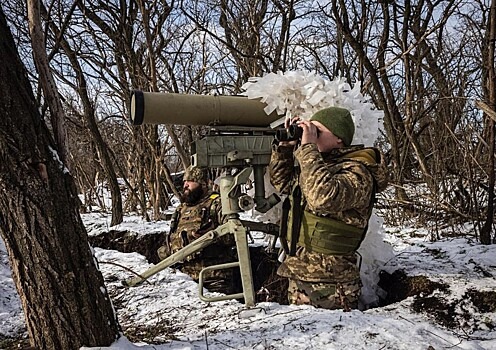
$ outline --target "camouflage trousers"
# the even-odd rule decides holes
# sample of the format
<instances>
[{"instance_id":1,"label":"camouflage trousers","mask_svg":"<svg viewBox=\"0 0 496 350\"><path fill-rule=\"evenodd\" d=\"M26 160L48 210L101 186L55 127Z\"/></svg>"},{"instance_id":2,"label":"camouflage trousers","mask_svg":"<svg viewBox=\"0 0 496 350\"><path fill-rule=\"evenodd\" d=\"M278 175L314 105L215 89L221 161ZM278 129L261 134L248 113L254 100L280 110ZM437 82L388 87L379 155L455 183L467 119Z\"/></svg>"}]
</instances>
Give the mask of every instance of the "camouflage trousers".
<instances>
[{"instance_id":1,"label":"camouflage trousers","mask_svg":"<svg viewBox=\"0 0 496 350\"><path fill-rule=\"evenodd\" d=\"M289 304L304 305L312 305L319 308L332 309L342 309L345 311L358 308L358 301L362 285L360 280L346 283L318 283L307 282L289 278L288 295Z\"/></svg>"}]
</instances>

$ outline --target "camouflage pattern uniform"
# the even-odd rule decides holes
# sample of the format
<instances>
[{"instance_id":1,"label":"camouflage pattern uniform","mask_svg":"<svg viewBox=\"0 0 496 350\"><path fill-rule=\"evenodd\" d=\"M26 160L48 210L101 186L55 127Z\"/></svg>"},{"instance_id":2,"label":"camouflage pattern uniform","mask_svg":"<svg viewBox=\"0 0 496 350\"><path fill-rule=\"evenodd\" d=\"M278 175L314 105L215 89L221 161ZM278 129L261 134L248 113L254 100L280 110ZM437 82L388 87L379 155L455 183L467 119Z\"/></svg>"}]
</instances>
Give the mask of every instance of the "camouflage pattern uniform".
<instances>
[{"instance_id":1,"label":"camouflage pattern uniform","mask_svg":"<svg viewBox=\"0 0 496 350\"><path fill-rule=\"evenodd\" d=\"M317 221L316 225L309 228L306 220L302 221L296 252L294 256L287 256L278 270L278 274L289 279L288 299L291 304L308 304L329 309L346 309L357 308L361 287L360 274L355 252L362 240L371 213L374 193L384 190L387 184L387 173L382 154L377 149L354 146L333 149L330 153L320 153L316 145L310 143L300 146L294 153L292 147L284 146L274 146L269 169L272 184L283 194L290 194L296 184L300 186L303 199L302 205L303 217L313 217ZM319 252L311 241L314 233L319 230L319 220L330 220L337 227L351 228L360 232L346 239L340 236L339 230L317 232L324 241L328 238L326 250ZM291 236L291 227L288 227L288 241ZM336 253L328 253L333 250L336 244Z\"/></svg>"},{"instance_id":2,"label":"camouflage pattern uniform","mask_svg":"<svg viewBox=\"0 0 496 350\"><path fill-rule=\"evenodd\" d=\"M171 222L171 231L166 240L166 244L158 249L158 255L162 260L176 252L203 235L223 223L220 195L209 190L203 197L193 204L181 203L176 209ZM187 257L182 263L177 266L183 272L189 274L197 283L201 269L208 266L237 261L235 240L233 235L225 235L200 251ZM203 285L210 291L231 294L237 289L238 277L234 269L208 271ZM184 179L201 183L203 182L200 174L195 173L188 169Z\"/></svg>"}]
</instances>

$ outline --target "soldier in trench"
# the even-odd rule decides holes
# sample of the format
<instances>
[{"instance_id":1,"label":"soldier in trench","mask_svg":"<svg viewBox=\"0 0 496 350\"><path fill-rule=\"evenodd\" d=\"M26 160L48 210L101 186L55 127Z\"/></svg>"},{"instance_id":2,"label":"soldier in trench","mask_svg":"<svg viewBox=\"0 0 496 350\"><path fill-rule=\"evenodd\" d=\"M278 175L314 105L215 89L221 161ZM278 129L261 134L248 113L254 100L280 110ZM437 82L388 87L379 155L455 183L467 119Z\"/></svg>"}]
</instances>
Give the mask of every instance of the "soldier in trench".
<instances>
[{"instance_id":1,"label":"soldier in trench","mask_svg":"<svg viewBox=\"0 0 496 350\"><path fill-rule=\"evenodd\" d=\"M185 172L183 179L183 191L180 204L176 209L171 220L171 228L165 240L165 244L158 249L158 257L162 260L175 253L207 232L217 227L225 221L222 213L220 195L212 190L207 171L198 167L189 167ZM201 270L208 266L236 261L237 257L235 241L233 235L224 235L213 243L202 250L188 257L176 266L183 272L189 275L197 282ZM240 290L240 282L239 271L234 268L210 271L205 274L204 287L213 292L232 294Z\"/></svg>"},{"instance_id":2,"label":"soldier in trench","mask_svg":"<svg viewBox=\"0 0 496 350\"><path fill-rule=\"evenodd\" d=\"M269 168L272 184L281 192L288 195L287 203L283 207L283 223L288 222L287 232L281 232L281 239L287 238L285 257L277 272L281 276L289 279L288 301L293 304L307 304L322 308L347 310L357 308L361 289L360 270L356 252L365 236L376 193L385 189L387 184L387 174L383 156L379 150L351 144L354 136L355 126L350 112L344 108L330 107L317 112L308 120L293 119L302 130L300 140L286 140L275 143Z\"/></svg>"}]
</instances>

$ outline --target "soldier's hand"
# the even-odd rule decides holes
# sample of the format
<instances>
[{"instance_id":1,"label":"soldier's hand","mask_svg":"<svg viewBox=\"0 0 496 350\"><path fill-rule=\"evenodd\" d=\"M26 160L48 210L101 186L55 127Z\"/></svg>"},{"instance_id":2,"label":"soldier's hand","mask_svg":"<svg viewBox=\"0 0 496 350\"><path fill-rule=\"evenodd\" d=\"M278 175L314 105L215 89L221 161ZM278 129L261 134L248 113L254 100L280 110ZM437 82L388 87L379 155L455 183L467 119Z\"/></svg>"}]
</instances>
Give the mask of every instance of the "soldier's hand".
<instances>
[{"instance_id":1,"label":"soldier's hand","mask_svg":"<svg viewBox=\"0 0 496 350\"><path fill-rule=\"evenodd\" d=\"M288 129L291 124L299 124L301 120L301 118L297 116L290 118L286 118L285 123L285 128ZM297 145L298 141L299 140L293 140L289 141L279 141L279 145L285 147L294 147Z\"/></svg>"},{"instance_id":2,"label":"soldier's hand","mask_svg":"<svg viewBox=\"0 0 496 350\"><path fill-rule=\"evenodd\" d=\"M305 120L300 122L299 125L303 130L303 132L301 140L301 145L307 144L310 143L317 143L317 140L319 136L318 128L310 121Z\"/></svg>"}]
</instances>

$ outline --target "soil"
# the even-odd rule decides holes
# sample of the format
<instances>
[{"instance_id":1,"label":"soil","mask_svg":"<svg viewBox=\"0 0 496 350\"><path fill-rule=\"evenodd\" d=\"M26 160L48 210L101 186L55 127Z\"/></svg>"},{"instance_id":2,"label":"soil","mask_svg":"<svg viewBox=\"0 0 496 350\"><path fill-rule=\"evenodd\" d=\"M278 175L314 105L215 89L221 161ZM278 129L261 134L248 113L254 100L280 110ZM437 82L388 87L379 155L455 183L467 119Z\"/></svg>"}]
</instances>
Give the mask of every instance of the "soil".
<instances>
[{"instance_id":1,"label":"soil","mask_svg":"<svg viewBox=\"0 0 496 350\"><path fill-rule=\"evenodd\" d=\"M164 243L165 232L162 232L151 234L142 235L131 231L127 231L109 230L111 231L103 232L98 235L89 236L89 243L94 247L98 247L104 249L116 250L125 253L136 252L146 257L150 263L158 263L160 260L157 253L157 249Z\"/></svg>"},{"instance_id":2,"label":"soil","mask_svg":"<svg viewBox=\"0 0 496 350\"><path fill-rule=\"evenodd\" d=\"M465 297L469 299L478 310L479 312L483 313L496 312L496 291L478 291L474 289L470 289L466 292Z\"/></svg>"},{"instance_id":3,"label":"soil","mask_svg":"<svg viewBox=\"0 0 496 350\"><path fill-rule=\"evenodd\" d=\"M401 270L396 270L392 274L385 272L381 272L379 286L387 292L387 297L383 300L381 306L385 306L412 297L411 309L415 312L426 316L441 325L449 329L463 330L464 332L469 333L485 328L494 329L496 326L489 317L483 317L474 313L484 314L485 313L496 312L496 291L481 291L474 289L468 289L463 296L459 298L453 297L447 284L431 280L425 276L407 276L405 272Z\"/></svg>"},{"instance_id":4,"label":"soil","mask_svg":"<svg viewBox=\"0 0 496 350\"><path fill-rule=\"evenodd\" d=\"M392 304L413 296L430 295L436 290L444 292L449 291L449 286L442 283L432 281L425 276L407 276L403 270L396 270L391 274L384 271L380 271L380 280L378 284L387 294L386 298L381 301L381 306Z\"/></svg>"}]
</instances>

